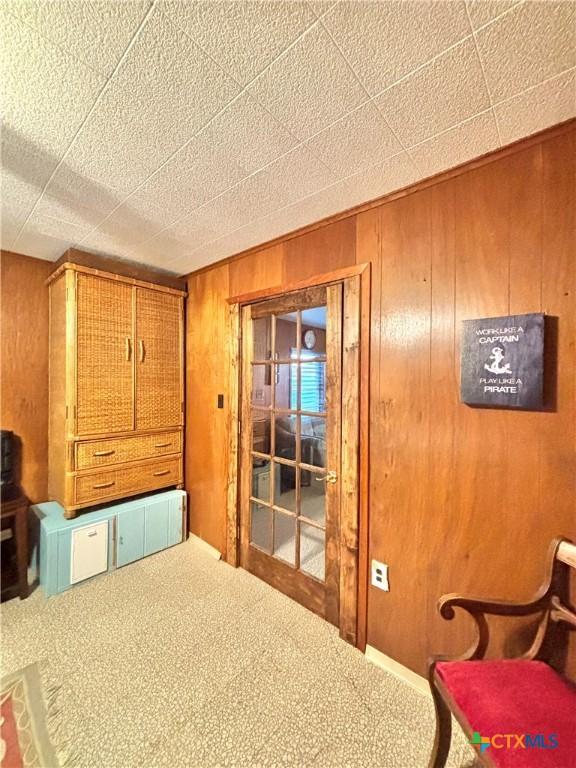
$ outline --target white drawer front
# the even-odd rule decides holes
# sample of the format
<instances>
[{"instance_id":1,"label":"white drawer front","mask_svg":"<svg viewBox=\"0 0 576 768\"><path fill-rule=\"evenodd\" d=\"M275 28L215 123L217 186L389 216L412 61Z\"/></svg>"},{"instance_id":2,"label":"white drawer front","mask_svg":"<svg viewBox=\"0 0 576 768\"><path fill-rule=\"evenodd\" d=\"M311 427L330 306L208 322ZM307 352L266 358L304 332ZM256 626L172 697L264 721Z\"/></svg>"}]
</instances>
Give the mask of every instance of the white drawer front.
<instances>
[{"instance_id":1,"label":"white drawer front","mask_svg":"<svg viewBox=\"0 0 576 768\"><path fill-rule=\"evenodd\" d=\"M71 575L70 580L72 584L76 583L106 571L108 567L108 520L95 524L82 527L72 531L71 542Z\"/></svg>"}]
</instances>

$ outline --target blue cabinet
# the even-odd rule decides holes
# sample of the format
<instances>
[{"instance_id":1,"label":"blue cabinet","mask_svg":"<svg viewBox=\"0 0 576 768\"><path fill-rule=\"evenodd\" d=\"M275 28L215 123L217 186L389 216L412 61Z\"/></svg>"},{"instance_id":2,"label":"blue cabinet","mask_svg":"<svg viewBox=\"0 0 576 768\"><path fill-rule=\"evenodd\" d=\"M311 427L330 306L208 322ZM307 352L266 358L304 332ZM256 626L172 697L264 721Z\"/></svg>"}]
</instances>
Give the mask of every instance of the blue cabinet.
<instances>
[{"instance_id":1,"label":"blue cabinet","mask_svg":"<svg viewBox=\"0 0 576 768\"><path fill-rule=\"evenodd\" d=\"M184 518L183 511L178 501L174 499L170 501L169 508L168 531L168 547L172 546L182 541L184 534Z\"/></svg>"},{"instance_id":2,"label":"blue cabinet","mask_svg":"<svg viewBox=\"0 0 576 768\"><path fill-rule=\"evenodd\" d=\"M144 557L181 542L185 533L184 522L186 503L186 493L180 490L173 490L113 505L91 512L86 512L73 519L64 519L62 507L54 501L36 505L32 508L40 522L39 570L41 586L47 595L52 595L70 588L76 582L89 577L96 572L124 566ZM79 558L87 561L82 568L75 567ZM98 552L89 550L92 541L99 546Z\"/></svg>"},{"instance_id":3,"label":"blue cabinet","mask_svg":"<svg viewBox=\"0 0 576 768\"><path fill-rule=\"evenodd\" d=\"M145 552L144 545L144 539L145 507L141 505L135 507L131 507L118 511L116 519L116 563L117 567L121 567L130 563L143 557Z\"/></svg>"},{"instance_id":4,"label":"blue cabinet","mask_svg":"<svg viewBox=\"0 0 576 768\"><path fill-rule=\"evenodd\" d=\"M151 502L146 505L145 510L144 535L144 555L149 555L176 544L182 540L183 524L182 508L177 499L170 499L169 503L159 502Z\"/></svg>"},{"instance_id":5,"label":"blue cabinet","mask_svg":"<svg viewBox=\"0 0 576 768\"><path fill-rule=\"evenodd\" d=\"M168 505L164 503L151 503L146 506L145 513L145 521L144 528L145 536L144 551L145 555L152 554L165 548L168 546L168 532L169 510Z\"/></svg>"}]
</instances>

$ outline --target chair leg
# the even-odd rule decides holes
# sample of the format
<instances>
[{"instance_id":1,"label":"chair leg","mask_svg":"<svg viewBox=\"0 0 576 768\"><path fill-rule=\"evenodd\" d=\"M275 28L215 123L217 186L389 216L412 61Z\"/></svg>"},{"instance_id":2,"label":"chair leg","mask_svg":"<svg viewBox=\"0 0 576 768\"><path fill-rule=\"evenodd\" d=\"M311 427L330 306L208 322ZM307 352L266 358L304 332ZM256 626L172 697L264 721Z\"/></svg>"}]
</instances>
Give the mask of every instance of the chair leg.
<instances>
[{"instance_id":1,"label":"chair leg","mask_svg":"<svg viewBox=\"0 0 576 768\"><path fill-rule=\"evenodd\" d=\"M430 683L436 714L436 729L433 749L429 763L429 768L444 768L450 751L452 726L451 713L431 678Z\"/></svg>"}]
</instances>

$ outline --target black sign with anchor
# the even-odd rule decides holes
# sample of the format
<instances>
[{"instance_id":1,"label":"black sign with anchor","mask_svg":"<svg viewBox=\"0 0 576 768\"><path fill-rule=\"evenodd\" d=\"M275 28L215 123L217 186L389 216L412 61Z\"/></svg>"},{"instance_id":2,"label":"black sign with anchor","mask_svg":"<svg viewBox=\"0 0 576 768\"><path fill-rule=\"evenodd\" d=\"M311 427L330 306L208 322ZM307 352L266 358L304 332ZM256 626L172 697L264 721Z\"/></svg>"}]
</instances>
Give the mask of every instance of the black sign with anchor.
<instances>
[{"instance_id":1,"label":"black sign with anchor","mask_svg":"<svg viewBox=\"0 0 576 768\"><path fill-rule=\"evenodd\" d=\"M461 360L461 398L463 402L472 405L494 406L538 410L543 408L544 315L539 313L467 320L463 321Z\"/></svg>"}]
</instances>

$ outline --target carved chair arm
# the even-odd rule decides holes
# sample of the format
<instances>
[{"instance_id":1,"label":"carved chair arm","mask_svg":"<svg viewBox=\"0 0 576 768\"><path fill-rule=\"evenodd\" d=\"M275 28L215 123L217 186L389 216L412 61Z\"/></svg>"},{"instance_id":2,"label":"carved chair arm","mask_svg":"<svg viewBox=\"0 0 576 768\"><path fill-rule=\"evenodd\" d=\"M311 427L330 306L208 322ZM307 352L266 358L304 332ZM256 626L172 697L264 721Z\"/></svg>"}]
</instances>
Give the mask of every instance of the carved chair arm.
<instances>
[{"instance_id":1,"label":"carved chair arm","mask_svg":"<svg viewBox=\"0 0 576 768\"><path fill-rule=\"evenodd\" d=\"M457 594L449 594L442 597L439 602L438 607L441 616L447 620L452 620L455 615L454 608L463 608L474 620L476 628L476 637L471 647L456 659L463 660L482 659L485 655L489 640L489 628L485 615L522 616L534 615L548 608L550 597L547 591L540 594L534 600L524 603L499 600L488 600L480 598L468 597Z\"/></svg>"},{"instance_id":2,"label":"carved chair arm","mask_svg":"<svg viewBox=\"0 0 576 768\"><path fill-rule=\"evenodd\" d=\"M511 616L526 616L540 612L548 605L550 597L547 593L540 595L528 602L517 602L469 597L453 593L442 596L438 604L438 609L442 617L447 620L454 619L454 608L459 607L474 616L480 614Z\"/></svg>"},{"instance_id":3,"label":"carved chair arm","mask_svg":"<svg viewBox=\"0 0 576 768\"><path fill-rule=\"evenodd\" d=\"M447 620L452 620L455 615L455 608L460 608L467 612L474 620L476 629L476 640L465 653L457 657L436 657L431 660L430 673L433 677L435 663L440 660L445 661L482 659L485 655L489 639L489 628L485 615L516 616L528 616L541 613L534 639L531 646L520 658L549 661L554 637L548 631L560 621L576 627L576 621L573 611L569 610L558 596L564 594L568 588L566 582L567 576L566 569L559 570L560 564L576 565L576 557L573 553L573 546L566 538L559 536L552 541L548 551L546 576L540 588L532 600L525 602L516 602L469 597L454 593L443 596L438 603L438 609L442 617ZM559 555L562 546L565 550Z\"/></svg>"}]
</instances>

